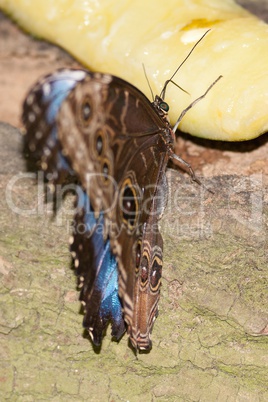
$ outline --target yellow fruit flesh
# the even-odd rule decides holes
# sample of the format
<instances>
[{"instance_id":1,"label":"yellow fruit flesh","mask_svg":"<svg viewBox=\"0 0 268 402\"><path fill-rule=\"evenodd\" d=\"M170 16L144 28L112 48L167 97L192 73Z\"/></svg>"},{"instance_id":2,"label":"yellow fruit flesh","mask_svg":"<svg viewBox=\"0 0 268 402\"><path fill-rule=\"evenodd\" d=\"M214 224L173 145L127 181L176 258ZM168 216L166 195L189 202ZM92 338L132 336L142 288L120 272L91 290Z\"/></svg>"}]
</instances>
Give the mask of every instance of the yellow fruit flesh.
<instances>
[{"instance_id":1,"label":"yellow fruit flesh","mask_svg":"<svg viewBox=\"0 0 268 402\"><path fill-rule=\"evenodd\" d=\"M143 72L142 63L144 64L154 93L159 94L164 83L172 74L187 55L195 43L207 30L211 29L173 79L191 95L181 92L174 84L169 84L166 94L166 100L169 104L171 122L175 122L182 110L203 93L220 74L224 76L212 89L207 96L186 114L179 126L181 130L205 138L232 141L247 140L258 136L268 130L268 26L230 0L170 0L165 2L158 0L137 1L109 0L90 0L84 1L70 0L0 0L0 7L30 33L59 45L68 51L90 69L109 73L120 76L138 87L150 98L150 91Z\"/></svg>"}]
</instances>

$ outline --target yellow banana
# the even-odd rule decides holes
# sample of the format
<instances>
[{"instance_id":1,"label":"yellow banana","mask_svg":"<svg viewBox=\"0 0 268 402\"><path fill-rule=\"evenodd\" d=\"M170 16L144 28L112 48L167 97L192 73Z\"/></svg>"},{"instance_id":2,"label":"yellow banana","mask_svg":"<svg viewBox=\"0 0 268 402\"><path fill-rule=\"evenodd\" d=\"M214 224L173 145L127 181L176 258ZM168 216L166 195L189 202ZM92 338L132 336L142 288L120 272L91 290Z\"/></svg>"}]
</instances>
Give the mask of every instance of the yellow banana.
<instances>
[{"instance_id":1,"label":"yellow banana","mask_svg":"<svg viewBox=\"0 0 268 402\"><path fill-rule=\"evenodd\" d=\"M171 83L167 87L166 100L170 105L170 120L174 123L183 109L204 92L219 75L224 76L211 90L204 99L194 106L185 116L180 124L180 129L193 135L212 139L232 141L247 140L258 136L268 130L268 25L251 14L230 0L127 0L64 0L0 0L0 8L13 18L19 25L32 34L52 42L65 49L90 69L114 74L129 81L151 97L142 66L144 64L153 92L159 94L164 84L188 54L198 39L210 28L210 31L179 70L174 78L175 82L190 94L185 93Z\"/></svg>"}]
</instances>

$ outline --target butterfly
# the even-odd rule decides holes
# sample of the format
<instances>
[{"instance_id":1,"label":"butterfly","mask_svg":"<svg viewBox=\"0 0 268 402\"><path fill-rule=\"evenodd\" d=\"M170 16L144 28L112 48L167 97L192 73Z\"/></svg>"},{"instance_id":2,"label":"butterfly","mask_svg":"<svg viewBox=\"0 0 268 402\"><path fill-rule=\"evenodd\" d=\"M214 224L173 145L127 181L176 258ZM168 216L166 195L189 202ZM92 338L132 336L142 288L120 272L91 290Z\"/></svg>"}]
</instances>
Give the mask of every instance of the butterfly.
<instances>
[{"instance_id":1,"label":"butterfly","mask_svg":"<svg viewBox=\"0 0 268 402\"><path fill-rule=\"evenodd\" d=\"M163 240L157 225L166 207L168 188L166 174L167 163L170 159L182 161L180 157L174 154L175 131L180 120L187 110L203 97L217 80L208 89L204 94L183 111L174 128L169 123L168 112L169 108L164 98L167 85L176 73L165 84L160 96L155 96L152 102L137 88L120 78L108 74L96 73L78 69L61 69L42 78L29 92L24 102L22 119L25 127L25 148L36 159L52 185L63 185L69 176L77 180L74 186L76 197L73 232L70 238L70 247L78 280L78 286L81 290L80 299L84 309L83 325L88 330L94 344L99 346L109 322L111 323L112 335L118 341L126 330L134 350L148 350L152 347L151 336L152 328L158 313L163 260ZM183 161L195 178L190 165Z\"/></svg>"},{"instance_id":2,"label":"butterfly","mask_svg":"<svg viewBox=\"0 0 268 402\"><path fill-rule=\"evenodd\" d=\"M63 183L69 173L80 180L76 190L76 210L72 235L70 240L72 253L81 291L80 299L85 308L84 327L88 329L95 345L99 345L108 322L112 323L112 336L119 340L125 330L125 322L130 340L135 349L149 349L151 345L150 333L156 316L161 282L163 242L158 226L158 221L164 210L167 199L166 165L173 150L174 135L167 118L167 104L158 98L152 103L135 87L119 78L107 74L93 73L82 70L59 70L45 77L32 88L24 103L23 120L26 129L25 140L28 149L40 163L53 185Z\"/></svg>"}]
</instances>

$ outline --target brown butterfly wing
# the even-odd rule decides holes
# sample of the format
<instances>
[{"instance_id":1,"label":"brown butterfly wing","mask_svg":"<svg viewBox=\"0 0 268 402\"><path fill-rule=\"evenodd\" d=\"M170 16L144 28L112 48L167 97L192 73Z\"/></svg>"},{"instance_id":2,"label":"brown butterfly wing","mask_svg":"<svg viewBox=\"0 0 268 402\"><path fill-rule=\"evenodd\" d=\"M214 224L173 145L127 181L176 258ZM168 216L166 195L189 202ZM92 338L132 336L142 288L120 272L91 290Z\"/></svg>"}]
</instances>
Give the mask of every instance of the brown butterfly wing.
<instances>
[{"instance_id":1,"label":"brown butterfly wing","mask_svg":"<svg viewBox=\"0 0 268 402\"><path fill-rule=\"evenodd\" d=\"M168 159L166 122L159 116L147 98L134 87L122 80L108 75L96 74L88 74L86 78L74 88L62 105L57 120L59 136L64 156L70 160L73 169L77 174L88 194L96 216L103 212L105 217L105 235L110 238L112 250L117 259L119 268L119 292L122 302L125 319L132 344L136 348L146 349L150 347L149 335L157 310L161 274L163 242L156 223L164 208L166 187L165 170ZM150 280L145 280L145 270ZM163 200L154 201L155 197Z\"/></svg>"}]
</instances>

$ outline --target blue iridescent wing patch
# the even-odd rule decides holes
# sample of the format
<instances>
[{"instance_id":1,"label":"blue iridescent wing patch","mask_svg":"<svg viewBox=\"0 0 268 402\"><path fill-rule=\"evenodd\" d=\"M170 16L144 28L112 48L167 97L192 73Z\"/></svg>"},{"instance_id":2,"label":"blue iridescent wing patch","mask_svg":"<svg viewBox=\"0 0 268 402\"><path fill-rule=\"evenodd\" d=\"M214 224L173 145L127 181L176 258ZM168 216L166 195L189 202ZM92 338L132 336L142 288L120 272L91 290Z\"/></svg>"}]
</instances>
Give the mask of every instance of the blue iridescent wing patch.
<instances>
[{"instance_id":1,"label":"blue iridescent wing patch","mask_svg":"<svg viewBox=\"0 0 268 402\"><path fill-rule=\"evenodd\" d=\"M122 315L122 309L118 294L118 269L116 260L114 256L111 252L109 238L104 242L104 218L102 213L96 220L87 195L81 188L78 194L76 213L74 221L73 234L70 240L70 245L79 282L79 288L81 288L80 299L84 308L85 314L83 324L90 334L93 342L97 346L101 344L103 333L107 326L108 322L111 322L112 328L112 335L117 341L125 331L125 326Z\"/></svg>"},{"instance_id":2,"label":"blue iridescent wing patch","mask_svg":"<svg viewBox=\"0 0 268 402\"><path fill-rule=\"evenodd\" d=\"M70 164L62 153L62 149L58 137L57 123L56 120L58 112L63 102L75 85L85 77L86 72L82 70L75 71L69 70L59 70L56 74L46 76L34 86L25 101L23 107L23 121L26 127L29 127L25 134L25 141L26 151L30 152L31 156L40 162L42 169L51 174L50 178L52 182L60 182L64 179L61 175L65 176L73 173Z\"/></svg>"}]
</instances>

